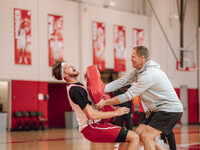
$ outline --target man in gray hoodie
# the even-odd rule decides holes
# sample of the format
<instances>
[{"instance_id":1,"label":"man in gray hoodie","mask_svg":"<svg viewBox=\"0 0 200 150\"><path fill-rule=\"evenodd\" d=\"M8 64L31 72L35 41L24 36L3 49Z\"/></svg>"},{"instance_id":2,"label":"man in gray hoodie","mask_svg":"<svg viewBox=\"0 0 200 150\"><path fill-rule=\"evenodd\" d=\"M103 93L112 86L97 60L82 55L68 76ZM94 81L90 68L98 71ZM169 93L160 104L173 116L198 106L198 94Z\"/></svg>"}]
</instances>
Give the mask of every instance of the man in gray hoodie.
<instances>
[{"instance_id":1,"label":"man in gray hoodie","mask_svg":"<svg viewBox=\"0 0 200 150\"><path fill-rule=\"evenodd\" d=\"M131 84L132 86L123 94L117 96L105 101L102 100L96 105L99 109L106 105L114 105L126 102L131 100L135 97L139 95L145 105L151 113L147 119L142 122L139 126L136 131L140 137L141 141L143 144L145 150L154 150L156 146L154 141L155 137L162 133L169 134L172 130L176 123L178 122L182 115L183 109L182 103L180 101L173 87L165 73L161 70L159 64L155 63L153 60L149 59L149 52L147 48L143 46L140 46L133 48L131 60L133 69L129 73L122 77L106 85L105 89L105 93L114 91L126 85Z\"/></svg>"}]
</instances>

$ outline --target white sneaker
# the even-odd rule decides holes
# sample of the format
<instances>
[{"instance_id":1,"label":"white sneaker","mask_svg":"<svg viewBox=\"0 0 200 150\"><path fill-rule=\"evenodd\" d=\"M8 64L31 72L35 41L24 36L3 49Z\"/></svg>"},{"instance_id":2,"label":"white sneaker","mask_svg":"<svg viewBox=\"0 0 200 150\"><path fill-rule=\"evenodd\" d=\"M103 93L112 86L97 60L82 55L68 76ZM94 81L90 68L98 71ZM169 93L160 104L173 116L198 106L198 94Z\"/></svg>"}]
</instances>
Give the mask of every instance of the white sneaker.
<instances>
[{"instance_id":1,"label":"white sneaker","mask_svg":"<svg viewBox=\"0 0 200 150\"><path fill-rule=\"evenodd\" d=\"M163 142L163 146L165 149L169 149L169 148L168 144L164 143Z\"/></svg>"},{"instance_id":2,"label":"white sneaker","mask_svg":"<svg viewBox=\"0 0 200 150\"><path fill-rule=\"evenodd\" d=\"M19 63L23 62L22 61L22 56L20 56Z\"/></svg>"},{"instance_id":3,"label":"white sneaker","mask_svg":"<svg viewBox=\"0 0 200 150\"><path fill-rule=\"evenodd\" d=\"M118 148L120 143L114 143L114 147L117 148Z\"/></svg>"},{"instance_id":4,"label":"white sneaker","mask_svg":"<svg viewBox=\"0 0 200 150\"><path fill-rule=\"evenodd\" d=\"M28 61L27 63L27 58L25 56L24 61L27 65Z\"/></svg>"},{"instance_id":5,"label":"white sneaker","mask_svg":"<svg viewBox=\"0 0 200 150\"><path fill-rule=\"evenodd\" d=\"M140 146L139 145L138 150L144 150L144 146Z\"/></svg>"}]
</instances>

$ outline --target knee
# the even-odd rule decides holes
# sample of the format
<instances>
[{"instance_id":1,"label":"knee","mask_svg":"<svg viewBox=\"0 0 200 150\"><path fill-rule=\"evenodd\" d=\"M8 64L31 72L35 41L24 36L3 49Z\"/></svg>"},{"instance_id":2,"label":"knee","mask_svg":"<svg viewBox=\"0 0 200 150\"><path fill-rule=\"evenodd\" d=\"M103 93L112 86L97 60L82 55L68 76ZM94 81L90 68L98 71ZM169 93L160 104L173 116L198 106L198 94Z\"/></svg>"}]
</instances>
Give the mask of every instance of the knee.
<instances>
[{"instance_id":1,"label":"knee","mask_svg":"<svg viewBox=\"0 0 200 150\"><path fill-rule=\"evenodd\" d=\"M136 128L136 133L140 136L146 127L146 125L142 124L141 123L137 129Z\"/></svg>"},{"instance_id":2,"label":"knee","mask_svg":"<svg viewBox=\"0 0 200 150\"><path fill-rule=\"evenodd\" d=\"M150 139L147 134L143 133L140 135L140 138L143 143L149 140L150 140Z\"/></svg>"},{"instance_id":3,"label":"knee","mask_svg":"<svg viewBox=\"0 0 200 150\"><path fill-rule=\"evenodd\" d=\"M127 136L126 141L130 142L139 143L139 138L138 134L132 131L129 131Z\"/></svg>"},{"instance_id":4,"label":"knee","mask_svg":"<svg viewBox=\"0 0 200 150\"><path fill-rule=\"evenodd\" d=\"M135 132L140 136L142 132L141 130L136 129L136 131Z\"/></svg>"}]
</instances>

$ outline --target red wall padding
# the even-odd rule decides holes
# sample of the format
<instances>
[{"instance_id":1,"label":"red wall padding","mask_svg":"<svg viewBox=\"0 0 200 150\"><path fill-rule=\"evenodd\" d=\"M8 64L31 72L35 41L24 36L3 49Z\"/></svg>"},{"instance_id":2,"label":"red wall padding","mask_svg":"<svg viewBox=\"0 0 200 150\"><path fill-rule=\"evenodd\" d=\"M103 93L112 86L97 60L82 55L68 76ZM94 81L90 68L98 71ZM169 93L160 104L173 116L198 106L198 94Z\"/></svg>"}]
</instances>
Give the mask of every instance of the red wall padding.
<instances>
[{"instance_id":1,"label":"red wall padding","mask_svg":"<svg viewBox=\"0 0 200 150\"><path fill-rule=\"evenodd\" d=\"M180 100L180 89L176 88L175 89L175 90L177 94L177 95L179 98Z\"/></svg>"},{"instance_id":2,"label":"red wall padding","mask_svg":"<svg viewBox=\"0 0 200 150\"><path fill-rule=\"evenodd\" d=\"M43 114L47 116L47 112L48 108L47 109L48 103L48 101L44 100L38 100L38 93L47 94L48 92L48 83L46 82L27 81L25 81L17 80L13 80L11 81L12 95L11 93L12 97L12 123L11 128L16 128L17 126L17 124L13 114L16 111L26 111L28 112L32 110L34 111L38 111L39 110L43 112Z\"/></svg>"},{"instance_id":3,"label":"red wall padding","mask_svg":"<svg viewBox=\"0 0 200 150\"><path fill-rule=\"evenodd\" d=\"M48 106L49 110L48 112L49 120L49 126L52 127L57 127L61 128L65 127L65 111L72 111L72 109L70 105L67 97L66 84L61 83L51 84L53 83L49 84L48 89L49 90L48 92L50 97Z\"/></svg>"},{"instance_id":4,"label":"red wall padding","mask_svg":"<svg viewBox=\"0 0 200 150\"><path fill-rule=\"evenodd\" d=\"M188 89L188 122L191 123L199 123L199 119L198 110L199 109L198 106L198 89Z\"/></svg>"},{"instance_id":5,"label":"red wall padding","mask_svg":"<svg viewBox=\"0 0 200 150\"><path fill-rule=\"evenodd\" d=\"M12 123L11 127L13 128L17 127L17 124L13 116L14 111L37 111L39 110L43 112L45 116L47 116L49 120L49 126L52 127L65 127L65 119L64 112L67 111L72 111L72 109L67 98L66 87L64 83L48 84L47 82L27 81L16 80L12 80L11 82L12 94L11 92L12 101ZM198 109L199 111L198 104L198 89L188 89L188 119L189 123L197 123L199 122ZM41 93L45 95L49 94L50 97L48 102L48 100L38 100L38 94ZM175 90L178 96L179 98L180 96L180 89L175 88Z\"/></svg>"},{"instance_id":6,"label":"red wall padding","mask_svg":"<svg viewBox=\"0 0 200 150\"><path fill-rule=\"evenodd\" d=\"M176 88L175 87L175 91L177 95L179 98L180 100L180 89ZM180 123L182 121L180 120L177 122Z\"/></svg>"},{"instance_id":7,"label":"red wall padding","mask_svg":"<svg viewBox=\"0 0 200 150\"><path fill-rule=\"evenodd\" d=\"M198 89L188 89L188 123L199 123L199 116L198 109L199 111L198 104ZM179 98L180 98L180 89L178 89L176 88L175 90Z\"/></svg>"},{"instance_id":8,"label":"red wall padding","mask_svg":"<svg viewBox=\"0 0 200 150\"><path fill-rule=\"evenodd\" d=\"M39 109L42 113L43 111L43 113L48 119L48 102L50 101L46 100L39 100L38 103L38 111ZM48 94L48 83L46 82L40 82L38 83L39 85L39 93L45 94L44 95L44 96Z\"/></svg>"}]
</instances>

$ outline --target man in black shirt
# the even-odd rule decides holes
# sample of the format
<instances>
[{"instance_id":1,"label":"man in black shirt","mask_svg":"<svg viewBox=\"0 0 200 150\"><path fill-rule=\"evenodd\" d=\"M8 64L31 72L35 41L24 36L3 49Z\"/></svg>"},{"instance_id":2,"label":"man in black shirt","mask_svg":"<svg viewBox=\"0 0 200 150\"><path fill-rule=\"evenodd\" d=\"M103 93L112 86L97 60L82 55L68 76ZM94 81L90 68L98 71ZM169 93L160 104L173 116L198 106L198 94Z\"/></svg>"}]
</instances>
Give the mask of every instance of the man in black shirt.
<instances>
[{"instance_id":1,"label":"man in black shirt","mask_svg":"<svg viewBox=\"0 0 200 150\"><path fill-rule=\"evenodd\" d=\"M55 60L55 62L53 65L52 71L52 75L58 80L60 80L64 79L67 83L67 91L68 97L70 104L76 115L77 120L79 125L79 131L83 134L85 138L93 142L111 143L118 142L126 142L120 144L119 149L137 150L139 142L139 136L134 132L121 127L110 124L97 119L104 119L129 113L129 108L123 107L121 107L111 112L106 112L96 111L92 108L91 103L88 99L88 95L86 90L83 85L79 81L78 83L77 77L79 73L73 66L66 62L64 62L60 60Z\"/></svg>"},{"instance_id":2,"label":"man in black shirt","mask_svg":"<svg viewBox=\"0 0 200 150\"><path fill-rule=\"evenodd\" d=\"M132 130L132 120L133 122L132 117L132 101L129 101L121 104L115 105L117 106L130 108L130 112L127 114L125 114L121 116L117 116L116 119L115 125L116 124L118 126L122 126L123 128L123 124L125 121L125 125L127 129ZM114 91L114 96L117 96L126 92L129 87L130 89L131 85L126 85L128 86L125 86L119 89Z\"/></svg>"}]
</instances>

